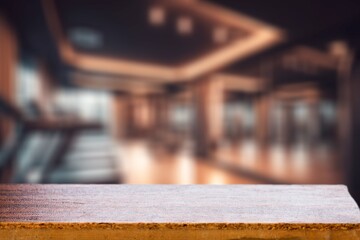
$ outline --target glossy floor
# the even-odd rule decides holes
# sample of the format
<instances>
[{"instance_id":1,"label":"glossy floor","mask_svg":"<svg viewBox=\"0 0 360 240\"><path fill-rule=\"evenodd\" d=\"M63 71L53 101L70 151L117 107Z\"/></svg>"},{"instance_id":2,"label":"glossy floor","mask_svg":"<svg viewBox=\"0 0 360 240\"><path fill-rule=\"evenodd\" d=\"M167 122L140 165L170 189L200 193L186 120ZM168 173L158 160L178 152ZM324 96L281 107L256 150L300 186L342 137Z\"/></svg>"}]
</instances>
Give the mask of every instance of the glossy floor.
<instances>
[{"instance_id":1,"label":"glossy floor","mask_svg":"<svg viewBox=\"0 0 360 240\"><path fill-rule=\"evenodd\" d=\"M342 177L341 172L337 166L336 160L330 148L323 146L312 149L302 146L295 146L291 148L287 148L280 146L273 146L266 150L258 148L253 142L242 143L241 146L232 144L222 146L214 155L211 159L201 159L194 156L191 146L185 145L178 149L173 151L167 150L160 146L144 140L120 142L118 149L118 164L124 183L141 184L207 184L272 183L323 183L325 184L342 183Z\"/></svg>"}]
</instances>

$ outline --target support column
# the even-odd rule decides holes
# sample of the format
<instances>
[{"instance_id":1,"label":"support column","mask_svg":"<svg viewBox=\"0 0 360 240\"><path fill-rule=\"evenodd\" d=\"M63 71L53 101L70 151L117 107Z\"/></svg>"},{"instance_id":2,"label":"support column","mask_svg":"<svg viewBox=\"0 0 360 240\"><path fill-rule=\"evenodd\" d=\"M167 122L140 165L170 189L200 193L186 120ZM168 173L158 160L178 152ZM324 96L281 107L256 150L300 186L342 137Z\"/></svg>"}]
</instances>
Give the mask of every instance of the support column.
<instances>
[{"instance_id":1,"label":"support column","mask_svg":"<svg viewBox=\"0 0 360 240\"><path fill-rule=\"evenodd\" d=\"M269 94L265 92L265 94L259 97L256 101L256 135L257 143L261 146L266 146L268 143L270 139L269 139L270 109L271 105L270 102L271 98Z\"/></svg>"},{"instance_id":2,"label":"support column","mask_svg":"<svg viewBox=\"0 0 360 240\"><path fill-rule=\"evenodd\" d=\"M309 114L307 124L307 129L308 143L312 145L313 144L318 144L320 140L321 130L321 124L320 103L317 101L309 104L308 109L309 107Z\"/></svg>"},{"instance_id":3,"label":"support column","mask_svg":"<svg viewBox=\"0 0 360 240\"><path fill-rule=\"evenodd\" d=\"M0 52L1 56L0 65L0 95L6 100L10 102L15 102L15 70L17 63L17 44L15 36L11 27L0 14ZM0 146L5 142L10 135L12 130L14 126L12 122L4 117L0 116Z\"/></svg>"},{"instance_id":4,"label":"support column","mask_svg":"<svg viewBox=\"0 0 360 240\"><path fill-rule=\"evenodd\" d=\"M295 124L294 109L294 105L292 104L284 104L284 143L287 145L291 145L294 141L296 139L296 135L298 130L298 126Z\"/></svg>"},{"instance_id":5,"label":"support column","mask_svg":"<svg viewBox=\"0 0 360 240\"><path fill-rule=\"evenodd\" d=\"M127 104L128 106L128 97L121 94L119 94L115 93L113 96L114 102L113 106L113 110L114 114L113 113L114 118L113 122L113 128L114 134L116 137L123 138L127 136L128 122L128 118L129 110Z\"/></svg>"},{"instance_id":6,"label":"support column","mask_svg":"<svg viewBox=\"0 0 360 240\"><path fill-rule=\"evenodd\" d=\"M224 117L223 119L224 97L224 86L222 81L209 78L205 78L194 83L194 94L195 116L195 127L196 155L204 157L209 157L212 151L217 147L221 140L223 136L223 125Z\"/></svg>"},{"instance_id":7,"label":"support column","mask_svg":"<svg viewBox=\"0 0 360 240\"><path fill-rule=\"evenodd\" d=\"M128 95L116 94L114 96L116 104L114 104L115 128L117 132L116 135L121 138L128 138L133 136L134 134L134 105L132 102L132 96Z\"/></svg>"},{"instance_id":8,"label":"support column","mask_svg":"<svg viewBox=\"0 0 360 240\"><path fill-rule=\"evenodd\" d=\"M162 95L158 95L152 96L151 101L151 111L153 123L152 126L153 131L152 134L156 140L161 140L165 139L165 137L169 130L169 98L170 97L165 94L160 94Z\"/></svg>"}]
</instances>

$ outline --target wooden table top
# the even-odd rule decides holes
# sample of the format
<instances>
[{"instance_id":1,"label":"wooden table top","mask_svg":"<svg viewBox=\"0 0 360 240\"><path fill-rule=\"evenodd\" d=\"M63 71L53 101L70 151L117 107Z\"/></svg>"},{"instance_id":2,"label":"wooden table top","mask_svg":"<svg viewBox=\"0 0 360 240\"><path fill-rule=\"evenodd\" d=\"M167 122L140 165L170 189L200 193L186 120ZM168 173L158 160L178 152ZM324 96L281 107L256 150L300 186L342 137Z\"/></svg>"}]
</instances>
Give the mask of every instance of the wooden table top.
<instances>
[{"instance_id":1,"label":"wooden table top","mask_svg":"<svg viewBox=\"0 0 360 240\"><path fill-rule=\"evenodd\" d=\"M130 226L155 227L164 226L168 228L201 227L229 228L269 226L283 228L309 228L322 226L318 228L359 228L360 222L360 214L359 209L349 194L346 187L341 185L0 185L0 228L19 226L29 224L34 224L40 226L44 224L53 225L62 223L66 226L75 224L119 227Z\"/></svg>"}]
</instances>

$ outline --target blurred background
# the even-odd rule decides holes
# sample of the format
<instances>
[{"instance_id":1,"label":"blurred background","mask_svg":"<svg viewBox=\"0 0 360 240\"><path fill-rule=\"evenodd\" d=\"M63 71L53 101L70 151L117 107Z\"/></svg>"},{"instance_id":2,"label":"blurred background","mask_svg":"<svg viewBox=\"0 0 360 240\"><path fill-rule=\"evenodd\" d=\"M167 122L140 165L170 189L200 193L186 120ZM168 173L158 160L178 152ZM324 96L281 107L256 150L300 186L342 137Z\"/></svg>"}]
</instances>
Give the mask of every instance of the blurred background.
<instances>
[{"instance_id":1,"label":"blurred background","mask_svg":"<svg viewBox=\"0 0 360 240\"><path fill-rule=\"evenodd\" d=\"M79 0L70 1L50 0L6 0L0 2L0 174L2 183L77 183L192 184L347 184L355 198L360 201L360 99L360 11L360 2L348 0L337 1L233 0Z\"/></svg>"}]
</instances>

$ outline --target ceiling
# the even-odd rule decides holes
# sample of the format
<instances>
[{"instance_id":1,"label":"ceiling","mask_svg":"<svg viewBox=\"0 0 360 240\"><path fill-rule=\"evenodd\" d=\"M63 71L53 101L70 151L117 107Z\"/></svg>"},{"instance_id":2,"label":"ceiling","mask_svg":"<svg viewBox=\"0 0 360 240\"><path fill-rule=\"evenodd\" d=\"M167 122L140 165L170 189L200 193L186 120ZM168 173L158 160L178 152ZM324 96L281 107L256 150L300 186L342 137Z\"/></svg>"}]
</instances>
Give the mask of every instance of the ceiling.
<instances>
[{"instance_id":1,"label":"ceiling","mask_svg":"<svg viewBox=\"0 0 360 240\"><path fill-rule=\"evenodd\" d=\"M94 0L87 0L67 1L57 0L56 5L63 30L68 39L72 30L80 28L96 31L102 38L101 46L92 49L75 45L75 50L92 54L113 57L119 57L127 59L173 66L185 63L210 51L221 48L223 44L215 43L212 39L212 31L215 24L208 21L208 20L189 11L175 8L155 1L145 0L130 1L108 0L104 1ZM164 23L159 26L152 26L148 19L149 9L157 6L161 6L165 8L165 18ZM192 33L181 35L176 30L176 20L182 16L190 16L194 23L193 29ZM231 41L237 37L247 36L246 30L231 29L231 38L227 41Z\"/></svg>"},{"instance_id":2,"label":"ceiling","mask_svg":"<svg viewBox=\"0 0 360 240\"><path fill-rule=\"evenodd\" d=\"M327 1L317 0L310 1L296 0L286 1L288 0L273 0L269 1L255 0L243 0L239 1L233 0L206 0L218 5L238 11L266 22L286 31L287 35L287 41L281 44L265 50L242 61L237 61L227 67L225 71L235 74L243 71L244 68L258 64L262 59L270 57L288 50L297 45L307 45L323 51L327 51L329 42L336 40L343 40L349 44L350 48L358 51L360 48L360 31L358 26L360 25L360 5L358 0L331 0Z\"/></svg>"},{"instance_id":3,"label":"ceiling","mask_svg":"<svg viewBox=\"0 0 360 240\"><path fill-rule=\"evenodd\" d=\"M235 41L248 38L252 34L250 30L229 24L224 24L229 32L229 36L225 42L215 43L212 36L214 28L225 26L212 17L205 16L186 7L172 6L171 1L139 0L126 1L122 0L81 0L71 1L55 0L54 4L63 35L77 53L114 59L118 58L154 64L171 68L182 66L211 52L216 52ZM246 15L253 19L261 21L267 26L273 26L283 31L287 36L286 42L277 43L267 47L260 51L250 53L237 61L235 56L230 61L218 66L218 70L225 72L237 74L242 72L246 64L256 62L265 54L272 54L280 48L282 51L291 48L293 44L304 43L325 49L328 39L343 38L358 47L360 9L358 1L345 0L339 1L332 1L314 0L310 2L301 0L271 0L267 1L259 0L207 0L202 2L216 5L241 15ZM41 0L6 0L1 3L2 10L14 25L20 40L22 53L34 55L46 60L61 83L66 83L70 81L68 72L84 70L64 60L56 38L49 27ZM148 20L149 10L154 6L166 6L166 21L159 26L153 26ZM95 47L77 44L72 35L79 30L94 36L98 41ZM192 18L193 24L191 34L181 35L176 29L177 20L183 16ZM182 2L192 2L188 0Z\"/></svg>"},{"instance_id":4,"label":"ceiling","mask_svg":"<svg viewBox=\"0 0 360 240\"><path fill-rule=\"evenodd\" d=\"M306 36L323 32L329 29L335 30L340 27L358 17L359 17L360 11L359 1L355 0L326 0L328 1L318 0L307 1L301 0L270 0L266 1L260 0L206 0L211 2L230 9L247 14L253 17L286 30L288 34L289 39L293 40L297 38L303 38Z\"/></svg>"},{"instance_id":5,"label":"ceiling","mask_svg":"<svg viewBox=\"0 0 360 240\"><path fill-rule=\"evenodd\" d=\"M282 34L278 29L249 17L228 10L219 6L201 1L186 1L176 0L172 1L160 0L126 1L109 0L105 2L96 0L79 0L74 3L48 0L43 2L45 16L50 29L58 43L58 47L64 61L82 70L93 70L98 72L139 77L162 79L164 83L194 80L200 76L219 69L234 61L248 56L282 40ZM155 25L149 16L155 8L162 13L162 21Z\"/></svg>"}]
</instances>

